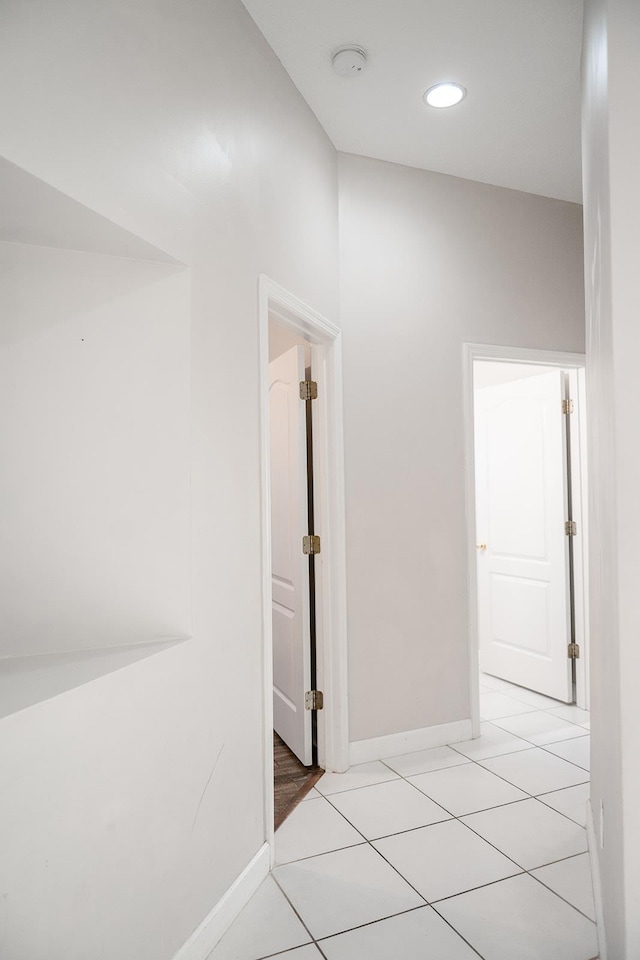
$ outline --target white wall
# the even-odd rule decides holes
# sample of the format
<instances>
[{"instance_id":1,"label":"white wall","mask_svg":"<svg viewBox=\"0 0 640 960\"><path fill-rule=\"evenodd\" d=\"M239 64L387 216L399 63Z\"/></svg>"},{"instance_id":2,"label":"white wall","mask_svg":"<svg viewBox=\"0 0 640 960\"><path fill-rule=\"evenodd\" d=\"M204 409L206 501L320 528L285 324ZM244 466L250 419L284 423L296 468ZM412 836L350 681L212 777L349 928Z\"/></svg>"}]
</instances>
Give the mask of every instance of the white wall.
<instances>
[{"instance_id":1,"label":"white wall","mask_svg":"<svg viewBox=\"0 0 640 960\"><path fill-rule=\"evenodd\" d=\"M581 210L579 206L358 157L340 155L341 299L345 363L345 420L351 729L351 741L458 720L469 716L462 363L462 343L468 341L582 352L584 346Z\"/></svg>"},{"instance_id":2,"label":"white wall","mask_svg":"<svg viewBox=\"0 0 640 960\"><path fill-rule=\"evenodd\" d=\"M4 465L0 478L0 607L2 614L0 657L58 653L188 637L191 633L189 557L189 277L186 268L17 243L0 243L0 427Z\"/></svg>"},{"instance_id":3,"label":"white wall","mask_svg":"<svg viewBox=\"0 0 640 960\"><path fill-rule=\"evenodd\" d=\"M638 172L640 161L640 130L628 119L636 109L636 97L640 82L640 10L633 0L587 0L583 68L583 143L585 250L590 427L590 524L592 542L597 545L591 565L592 705L592 805L598 842L609 960L631 960L640 955L640 825L637 814L640 785L640 755L637 744L637 685L640 674L640 615L638 541L640 534L640 453L635 442L640 395L636 368L640 339L637 318L640 283L637 260L637 224L640 211ZM604 810L604 831L600 829L600 809Z\"/></svg>"},{"instance_id":4,"label":"white wall","mask_svg":"<svg viewBox=\"0 0 640 960\"><path fill-rule=\"evenodd\" d=\"M1 8L0 154L188 265L191 296L190 447L192 640L0 720L0 810L3 887L0 953L7 960L169 960L257 851L264 839L263 797L257 318L257 276L263 271L333 320L337 310L337 196L335 151L238 0L191 0L178 4L81 0L7 1ZM89 330L125 317L117 296L96 318L84 316ZM55 391L40 385L41 404L56 402ZM156 376L158 358L150 349L148 373ZM47 331L34 331L34 345L40 348ZM126 330L118 334L126 355Z\"/></svg>"}]
</instances>

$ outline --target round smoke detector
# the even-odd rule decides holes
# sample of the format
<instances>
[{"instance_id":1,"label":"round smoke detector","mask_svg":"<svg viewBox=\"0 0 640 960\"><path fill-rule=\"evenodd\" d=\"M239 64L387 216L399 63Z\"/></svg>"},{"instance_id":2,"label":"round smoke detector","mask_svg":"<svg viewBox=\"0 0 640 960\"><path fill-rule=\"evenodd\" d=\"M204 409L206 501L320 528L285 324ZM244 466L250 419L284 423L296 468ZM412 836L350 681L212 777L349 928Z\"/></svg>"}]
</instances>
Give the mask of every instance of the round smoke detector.
<instances>
[{"instance_id":1,"label":"round smoke detector","mask_svg":"<svg viewBox=\"0 0 640 960\"><path fill-rule=\"evenodd\" d=\"M348 77L355 76L362 72L366 68L367 58L366 52L363 48L356 45L347 45L336 50L332 57L332 65L335 72L342 77Z\"/></svg>"}]
</instances>

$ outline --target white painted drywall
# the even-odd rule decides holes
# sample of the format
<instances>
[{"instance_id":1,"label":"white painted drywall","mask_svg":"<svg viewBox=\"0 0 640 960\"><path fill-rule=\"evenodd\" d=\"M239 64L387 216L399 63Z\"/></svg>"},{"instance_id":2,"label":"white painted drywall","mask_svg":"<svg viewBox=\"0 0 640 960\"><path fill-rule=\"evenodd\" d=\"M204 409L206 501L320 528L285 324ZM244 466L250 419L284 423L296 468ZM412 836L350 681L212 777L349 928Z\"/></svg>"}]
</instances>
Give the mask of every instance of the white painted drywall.
<instances>
[{"instance_id":1,"label":"white painted drywall","mask_svg":"<svg viewBox=\"0 0 640 960\"><path fill-rule=\"evenodd\" d=\"M574 351L584 350L581 210L578 206L358 157L340 155L341 295L345 366L345 428L351 741L463 719L469 716L466 540L463 423L462 344L466 341Z\"/></svg>"},{"instance_id":2,"label":"white painted drywall","mask_svg":"<svg viewBox=\"0 0 640 960\"><path fill-rule=\"evenodd\" d=\"M0 242L0 427L4 463L0 478L0 606L2 623L0 657L61 653L188 637L191 633L189 514L189 275L185 268L26 244Z\"/></svg>"},{"instance_id":3,"label":"white painted drywall","mask_svg":"<svg viewBox=\"0 0 640 960\"><path fill-rule=\"evenodd\" d=\"M2 826L2 914L0 953L7 960L59 958L74 960L170 960L259 849L265 837L262 705L257 277L263 271L331 319L337 316L337 179L335 150L238 0L193 0L179 4L78 0L7 2L1 8L0 154L189 267L191 348L190 433L192 639L0 720L0 822ZM158 303L151 291L178 283L164 266L113 264L114 286L95 316L83 307L63 331L81 322L92 332L131 317L138 360L143 325L152 329ZM33 405L58 403L46 379L33 385ZM150 347L139 388L165 364ZM128 330L119 328L118 337L126 362ZM113 490L118 504L128 495L129 484ZM31 331L38 350L48 330ZM171 599L157 596L157 610ZM145 314L134 318L136 302ZM105 545L102 531L94 549Z\"/></svg>"},{"instance_id":4,"label":"white painted drywall","mask_svg":"<svg viewBox=\"0 0 640 960\"><path fill-rule=\"evenodd\" d=\"M585 39L583 65L583 144L588 383L589 394L590 540L596 547L590 561L592 737L592 802L599 852L608 960L629 960L640 955L640 823L637 812L640 787L640 757L637 744L637 688L640 671L640 613L638 541L640 537L640 451L635 440L640 394L636 368L640 341L637 318L640 283L637 259L637 222L640 211L638 169L640 162L640 130L628 120L635 108L640 81L640 8L630 0L588 0L585 10Z\"/></svg>"},{"instance_id":5,"label":"white painted drywall","mask_svg":"<svg viewBox=\"0 0 640 960\"><path fill-rule=\"evenodd\" d=\"M0 157L0 240L10 242L55 248L78 252L107 254L116 257L181 265L179 261L82 204L3 157Z\"/></svg>"}]
</instances>

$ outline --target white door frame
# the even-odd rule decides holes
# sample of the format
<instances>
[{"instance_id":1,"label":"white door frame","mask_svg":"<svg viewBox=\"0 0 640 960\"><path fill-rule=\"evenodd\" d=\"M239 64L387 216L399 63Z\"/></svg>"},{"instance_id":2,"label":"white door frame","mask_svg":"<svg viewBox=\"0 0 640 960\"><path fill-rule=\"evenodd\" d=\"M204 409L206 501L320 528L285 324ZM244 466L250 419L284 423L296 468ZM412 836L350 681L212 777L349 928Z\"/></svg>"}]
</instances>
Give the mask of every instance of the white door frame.
<instances>
[{"instance_id":1,"label":"white door frame","mask_svg":"<svg viewBox=\"0 0 640 960\"><path fill-rule=\"evenodd\" d=\"M261 448L262 616L262 628L265 795L265 837L273 853L273 685L270 455L269 406L269 317L286 325L310 342L313 375L318 383L318 399L314 408L314 495L315 529L321 535L322 551L315 560L318 686L324 692L324 709L318 712L318 764L328 771L342 772L348 768L347 650L346 629L346 556L341 330L264 274L260 275L258 285L260 418Z\"/></svg>"},{"instance_id":2,"label":"white door frame","mask_svg":"<svg viewBox=\"0 0 640 960\"><path fill-rule=\"evenodd\" d=\"M525 348L467 343L463 343L463 386L467 540L469 642L469 676L471 717L474 738L480 735L479 693L478 619L475 484L473 363L478 360L498 361L560 367L578 372L578 417L571 434L572 454L571 469L572 473L573 515L582 534L574 544L574 591L576 634L580 639L581 655L576 662L576 698L578 705L589 708L589 643L588 596L587 592L588 562L587 497L585 355Z\"/></svg>"}]
</instances>

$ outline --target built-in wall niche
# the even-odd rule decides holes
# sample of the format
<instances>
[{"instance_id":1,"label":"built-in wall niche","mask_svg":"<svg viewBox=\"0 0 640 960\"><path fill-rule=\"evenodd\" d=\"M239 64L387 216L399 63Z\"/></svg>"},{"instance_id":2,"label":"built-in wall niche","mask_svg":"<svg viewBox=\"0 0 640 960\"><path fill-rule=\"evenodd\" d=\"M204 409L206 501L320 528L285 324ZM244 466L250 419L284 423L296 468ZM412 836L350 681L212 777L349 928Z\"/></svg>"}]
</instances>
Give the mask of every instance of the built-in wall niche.
<instances>
[{"instance_id":1,"label":"built-in wall niche","mask_svg":"<svg viewBox=\"0 0 640 960\"><path fill-rule=\"evenodd\" d=\"M30 194L26 203L11 197L0 253L0 617L0 692L5 674L15 692L11 710L77 684L190 636L189 490L189 271L155 248L72 201L21 171L2 165L0 177ZM26 699L19 694L22 677L30 691ZM75 250L64 249L72 234ZM56 235L51 215L60 222Z\"/></svg>"}]
</instances>

